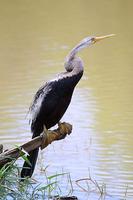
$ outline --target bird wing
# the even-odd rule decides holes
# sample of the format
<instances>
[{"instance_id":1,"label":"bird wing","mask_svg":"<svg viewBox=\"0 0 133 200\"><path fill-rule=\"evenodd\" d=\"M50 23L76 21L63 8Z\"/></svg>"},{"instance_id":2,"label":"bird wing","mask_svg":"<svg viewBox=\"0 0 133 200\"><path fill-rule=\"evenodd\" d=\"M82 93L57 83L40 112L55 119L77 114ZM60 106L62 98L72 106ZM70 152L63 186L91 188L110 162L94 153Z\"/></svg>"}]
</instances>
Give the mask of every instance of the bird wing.
<instances>
[{"instance_id":1,"label":"bird wing","mask_svg":"<svg viewBox=\"0 0 133 200\"><path fill-rule=\"evenodd\" d=\"M34 97L33 102L30 107L30 121L34 122L32 123L39 121L38 122L43 120L42 124L43 123L47 121L49 125L50 124L56 124L56 122L54 119L55 123L51 121L55 118L59 120L62 117L66 110L70 102L73 91L74 88L81 76L82 75L76 75L74 76L57 76L59 77L46 83L44 86L40 87Z\"/></svg>"},{"instance_id":2,"label":"bird wing","mask_svg":"<svg viewBox=\"0 0 133 200\"><path fill-rule=\"evenodd\" d=\"M51 87L51 82L46 82L46 84L40 87L36 93L31 104L29 109L30 117L30 121L35 119L40 110L42 102L46 97L49 92L50 92L52 88Z\"/></svg>"}]
</instances>

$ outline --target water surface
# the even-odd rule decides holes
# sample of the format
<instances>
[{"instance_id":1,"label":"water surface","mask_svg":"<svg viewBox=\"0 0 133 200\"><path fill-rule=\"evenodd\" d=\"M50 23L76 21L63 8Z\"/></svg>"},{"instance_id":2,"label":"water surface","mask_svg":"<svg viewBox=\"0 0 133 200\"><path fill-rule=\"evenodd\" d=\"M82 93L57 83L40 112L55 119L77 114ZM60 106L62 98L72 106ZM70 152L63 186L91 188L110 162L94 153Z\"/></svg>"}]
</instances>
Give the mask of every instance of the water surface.
<instances>
[{"instance_id":1,"label":"water surface","mask_svg":"<svg viewBox=\"0 0 133 200\"><path fill-rule=\"evenodd\" d=\"M73 133L63 141L56 142L43 151L39 160L38 166L35 172L35 177L41 181L40 165L45 168L49 164L48 173L53 174L61 171L70 172L73 183L78 179L88 177L90 173L92 178L98 181L99 184L105 184L107 193L117 197L124 198L127 189L127 199L133 199L133 103L133 58L132 60L133 49L132 34L133 36L132 20L133 16L132 11L133 2L129 0L95 1L78 0L76 1L49 1L45 0L33 1L35 0L11 1L1 1L0 12L0 80L0 141L8 148L27 141L31 138L29 123L25 116L34 94L40 85L46 81L52 78L58 73L64 70L63 67L64 58L72 47L83 38L89 35L100 35L113 33L117 34L114 38L106 40L80 53L85 65L85 72L83 77L76 89L70 106L62 120L73 124ZM77 188L76 190L79 197L85 199L82 192Z\"/></svg>"}]
</instances>

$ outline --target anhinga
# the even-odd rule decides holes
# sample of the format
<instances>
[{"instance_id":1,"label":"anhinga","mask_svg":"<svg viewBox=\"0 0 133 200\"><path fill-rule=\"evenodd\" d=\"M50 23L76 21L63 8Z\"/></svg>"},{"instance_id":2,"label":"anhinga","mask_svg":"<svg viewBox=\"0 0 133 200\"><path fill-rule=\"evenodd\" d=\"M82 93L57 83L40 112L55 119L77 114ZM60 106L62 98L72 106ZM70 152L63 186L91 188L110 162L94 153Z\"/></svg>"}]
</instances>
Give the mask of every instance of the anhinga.
<instances>
[{"instance_id":1,"label":"anhinga","mask_svg":"<svg viewBox=\"0 0 133 200\"><path fill-rule=\"evenodd\" d=\"M59 74L58 77L53 80L51 80L41 87L37 92L34 97L33 102L30 108L31 118L31 130L33 134L32 137L33 138L40 135L43 132L44 126L48 129L52 127L58 123L64 114L68 107L70 103L73 92L75 87L81 78L83 74L84 68L83 63L80 57L75 56L80 50L93 44L105 38L111 37L113 35L105 35L107 36L95 37L88 37L84 39L77 45L72 49L66 59L65 66L65 72ZM31 164L30 166L25 160L21 173L21 177L31 177L33 173L36 163L38 155L39 148L37 148L29 153L28 158Z\"/></svg>"}]
</instances>

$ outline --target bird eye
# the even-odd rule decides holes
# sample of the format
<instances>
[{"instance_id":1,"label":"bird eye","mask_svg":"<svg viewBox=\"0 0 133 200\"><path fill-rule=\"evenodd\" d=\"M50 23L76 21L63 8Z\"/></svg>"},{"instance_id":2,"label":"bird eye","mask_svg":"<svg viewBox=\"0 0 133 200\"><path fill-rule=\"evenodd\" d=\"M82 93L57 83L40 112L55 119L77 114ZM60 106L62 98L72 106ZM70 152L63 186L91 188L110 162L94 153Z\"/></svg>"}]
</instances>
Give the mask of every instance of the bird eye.
<instances>
[{"instance_id":1,"label":"bird eye","mask_svg":"<svg viewBox=\"0 0 133 200\"><path fill-rule=\"evenodd\" d=\"M95 38L93 36L91 39L92 43L95 43Z\"/></svg>"}]
</instances>

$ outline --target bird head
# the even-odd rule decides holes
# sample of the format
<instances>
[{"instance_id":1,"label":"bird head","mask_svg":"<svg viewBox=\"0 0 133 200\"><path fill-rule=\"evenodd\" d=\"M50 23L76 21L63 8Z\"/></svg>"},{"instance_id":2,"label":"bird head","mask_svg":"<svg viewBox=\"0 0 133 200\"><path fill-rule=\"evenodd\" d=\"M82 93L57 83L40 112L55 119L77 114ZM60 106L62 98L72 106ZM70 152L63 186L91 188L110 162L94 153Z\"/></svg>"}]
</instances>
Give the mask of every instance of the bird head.
<instances>
[{"instance_id":1,"label":"bird head","mask_svg":"<svg viewBox=\"0 0 133 200\"><path fill-rule=\"evenodd\" d=\"M69 66L69 63L71 63L75 57L78 52L82 49L87 48L85 47L89 47L97 42L102 40L106 38L108 38L114 36L114 34L110 34L110 35L101 36L97 37L95 36L87 37L85 38L72 49L66 58L65 66Z\"/></svg>"}]
</instances>

